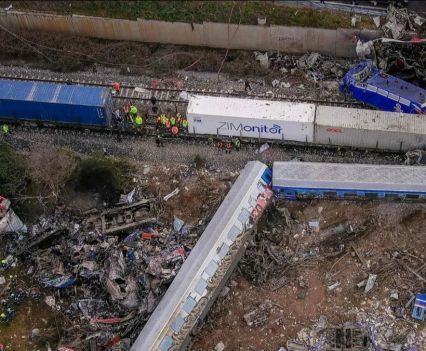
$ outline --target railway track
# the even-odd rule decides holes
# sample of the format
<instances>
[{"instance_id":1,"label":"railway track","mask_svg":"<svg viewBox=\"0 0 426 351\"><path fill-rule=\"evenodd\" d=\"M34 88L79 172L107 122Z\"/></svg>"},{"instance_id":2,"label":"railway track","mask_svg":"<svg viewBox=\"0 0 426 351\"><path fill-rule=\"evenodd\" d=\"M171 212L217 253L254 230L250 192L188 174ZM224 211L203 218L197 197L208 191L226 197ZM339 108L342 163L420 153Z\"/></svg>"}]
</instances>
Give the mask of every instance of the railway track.
<instances>
[{"instance_id":1,"label":"railway track","mask_svg":"<svg viewBox=\"0 0 426 351\"><path fill-rule=\"evenodd\" d=\"M160 87L138 86L127 83L121 83L121 89L120 94L113 97L117 100L138 101L148 101L154 96L159 103L171 104L176 106L177 104L182 105L181 110L186 107L188 102L184 93L196 95L222 96L227 97L238 97L252 99L262 99L284 101L304 103L322 104L326 105L357 108L367 108L364 104L352 100L348 101L341 99L326 100L301 98L280 94L272 94L269 92L256 94L252 93L248 94L243 91L231 91L217 90L181 89L166 87ZM77 80L69 80L57 78L53 78L47 79L41 75L25 75L7 74L1 73L0 79L22 80L66 84L77 84L90 86L107 87L111 87L113 82L111 81Z\"/></svg>"}]
</instances>

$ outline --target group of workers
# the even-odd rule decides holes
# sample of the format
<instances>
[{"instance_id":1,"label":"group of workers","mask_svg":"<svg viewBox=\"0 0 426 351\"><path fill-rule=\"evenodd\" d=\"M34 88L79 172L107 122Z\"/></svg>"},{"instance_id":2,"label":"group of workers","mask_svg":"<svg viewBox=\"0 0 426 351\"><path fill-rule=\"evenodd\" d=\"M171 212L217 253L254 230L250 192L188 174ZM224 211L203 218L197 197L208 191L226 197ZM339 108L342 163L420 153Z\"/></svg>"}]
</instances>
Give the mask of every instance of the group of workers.
<instances>
[{"instance_id":1,"label":"group of workers","mask_svg":"<svg viewBox=\"0 0 426 351\"><path fill-rule=\"evenodd\" d=\"M241 142L239 138L238 137L233 140L219 140L216 144L217 150L219 154L222 154L224 152L227 154L232 153L230 152L234 149L237 151L239 151L241 146Z\"/></svg>"},{"instance_id":2,"label":"group of workers","mask_svg":"<svg viewBox=\"0 0 426 351\"><path fill-rule=\"evenodd\" d=\"M185 133L188 131L188 120L179 113L176 114L176 117L174 116L169 117L163 113L157 117L156 122L156 127L157 131L169 131L172 135L177 136L181 130Z\"/></svg>"},{"instance_id":3,"label":"group of workers","mask_svg":"<svg viewBox=\"0 0 426 351\"><path fill-rule=\"evenodd\" d=\"M179 113L176 114L169 117L164 112L156 117L156 128L157 132L168 132L175 136L182 132L186 133L188 129L188 120ZM123 110L126 121L137 128L142 128L144 121L142 117L139 112L138 108L134 105L124 105ZM120 113L116 112L115 117ZM115 119L121 120L121 118L119 117Z\"/></svg>"}]
</instances>

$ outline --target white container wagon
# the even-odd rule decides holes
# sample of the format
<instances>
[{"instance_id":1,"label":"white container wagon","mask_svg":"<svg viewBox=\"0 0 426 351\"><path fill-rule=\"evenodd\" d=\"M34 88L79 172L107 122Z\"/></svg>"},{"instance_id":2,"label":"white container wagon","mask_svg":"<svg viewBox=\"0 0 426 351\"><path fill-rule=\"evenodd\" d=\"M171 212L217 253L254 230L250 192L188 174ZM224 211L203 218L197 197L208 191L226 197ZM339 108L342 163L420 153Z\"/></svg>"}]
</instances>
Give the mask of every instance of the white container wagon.
<instances>
[{"instance_id":1,"label":"white container wagon","mask_svg":"<svg viewBox=\"0 0 426 351\"><path fill-rule=\"evenodd\" d=\"M310 104L234 98L203 96L191 96L187 110L187 116L189 124L189 133L222 136L237 136L243 138L257 138L265 140L275 140L305 142L313 142L315 111L315 104Z\"/></svg>"},{"instance_id":2,"label":"white container wagon","mask_svg":"<svg viewBox=\"0 0 426 351\"><path fill-rule=\"evenodd\" d=\"M315 133L314 142L317 144L363 148L400 151L405 151L415 149L422 149L426 147L426 119L424 115L406 114L401 113L327 106L322 106L318 105L316 110Z\"/></svg>"}]
</instances>

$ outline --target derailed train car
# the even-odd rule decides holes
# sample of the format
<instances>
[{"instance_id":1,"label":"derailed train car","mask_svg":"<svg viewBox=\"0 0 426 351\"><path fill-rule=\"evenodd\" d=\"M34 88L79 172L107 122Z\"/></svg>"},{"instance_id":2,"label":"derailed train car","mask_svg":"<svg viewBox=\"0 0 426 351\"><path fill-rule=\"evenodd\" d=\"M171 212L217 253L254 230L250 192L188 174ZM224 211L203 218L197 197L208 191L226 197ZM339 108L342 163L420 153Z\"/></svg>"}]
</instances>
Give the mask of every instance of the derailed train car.
<instances>
[{"instance_id":1,"label":"derailed train car","mask_svg":"<svg viewBox=\"0 0 426 351\"><path fill-rule=\"evenodd\" d=\"M196 244L162 299L156 308L132 347L130 351L171 351L184 350L190 339L191 332L205 316L235 267L245 248L245 243L248 239L258 219L272 198L273 194L271 189L272 172L266 165L258 161L250 161L244 168Z\"/></svg>"},{"instance_id":2,"label":"derailed train car","mask_svg":"<svg viewBox=\"0 0 426 351\"><path fill-rule=\"evenodd\" d=\"M299 162L289 161L291 162L274 162L273 169L273 191L280 197L292 200L300 198L309 198L313 197L326 198L355 199L363 198L374 199L384 199L393 200L397 199L426 201L426 174L424 167L414 166L362 164Z\"/></svg>"},{"instance_id":3,"label":"derailed train car","mask_svg":"<svg viewBox=\"0 0 426 351\"><path fill-rule=\"evenodd\" d=\"M344 77L340 87L341 91L355 99L374 107L384 111L409 113L416 114L426 114L426 91L420 87L388 74L373 65L371 61L363 61L357 66L349 70Z\"/></svg>"}]
</instances>

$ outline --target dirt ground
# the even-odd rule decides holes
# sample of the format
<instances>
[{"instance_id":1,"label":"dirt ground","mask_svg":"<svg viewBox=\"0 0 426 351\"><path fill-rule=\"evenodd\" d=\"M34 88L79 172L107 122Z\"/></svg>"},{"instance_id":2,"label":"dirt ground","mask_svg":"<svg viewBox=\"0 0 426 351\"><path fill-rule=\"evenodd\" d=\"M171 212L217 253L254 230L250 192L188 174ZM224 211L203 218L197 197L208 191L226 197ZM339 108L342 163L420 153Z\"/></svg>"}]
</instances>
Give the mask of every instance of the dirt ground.
<instances>
[{"instance_id":1,"label":"dirt ground","mask_svg":"<svg viewBox=\"0 0 426 351\"><path fill-rule=\"evenodd\" d=\"M426 284L406 269L404 264L424 275L426 258L424 251L426 240L424 233L426 222L425 205L417 204L324 201L283 203L278 206L287 206L291 215L291 230L282 234L281 243L272 245L274 253L288 252L294 259L271 268L269 277L262 284L256 284L236 272L229 284L230 290L226 296L219 299L212 309L200 334L196 336L191 350L211 350L222 340L226 350L256 350L275 351L286 345L287 340L297 338L302 329L311 327L321 316L325 316L329 327L359 320L359 313L364 310L370 313L379 315L381 310L377 305L389 307L392 312L386 313L392 322L391 314L406 304L412 294L423 290ZM247 325L243 316L269 299L272 303L267 321L264 325L256 327ZM407 330L415 324L411 318L411 310L407 310L407 319L398 318L400 338L406 337ZM368 294L364 294L364 289L355 286L372 273L377 274L376 284ZM344 239L331 231L342 222L353 227L354 235ZM275 213L274 218L268 217L272 227L280 228L284 220ZM306 222L319 220L319 231L309 227ZM389 301L392 288L398 290L398 299ZM419 324L418 335L426 330L424 324ZM338 282L338 287L332 290L327 288ZM397 338L397 331L391 336ZM265 241L264 234L260 234Z\"/></svg>"}]
</instances>

